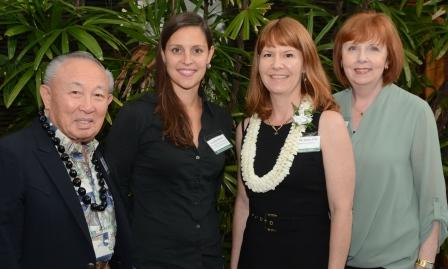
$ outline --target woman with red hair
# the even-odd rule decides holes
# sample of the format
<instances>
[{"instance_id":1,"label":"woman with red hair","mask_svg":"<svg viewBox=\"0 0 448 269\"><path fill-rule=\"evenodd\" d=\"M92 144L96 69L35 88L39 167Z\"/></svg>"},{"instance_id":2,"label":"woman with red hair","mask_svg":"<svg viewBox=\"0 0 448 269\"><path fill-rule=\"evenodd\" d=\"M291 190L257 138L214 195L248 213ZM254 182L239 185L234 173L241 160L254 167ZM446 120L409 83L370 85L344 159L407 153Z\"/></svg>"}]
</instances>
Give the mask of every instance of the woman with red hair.
<instances>
[{"instance_id":1,"label":"woman with red hair","mask_svg":"<svg viewBox=\"0 0 448 269\"><path fill-rule=\"evenodd\" d=\"M330 92L330 86L319 59L316 48L308 32L300 23L290 18L281 18L268 23L258 37L255 49L249 89L247 95L247 110L250 116L237 127L236 136L237 151L241 154L239 162L238 192L235 203L231 268L257 268L306 268L319 269L323 268L340 269L344 268L350 240L351 215L354 186L354 161L348 134L341 116Z\"/></svg>"},{"instance_id":2,"label":"woman with red hair","mask_svg":"<svg viewBox=\"0 0 448 269\"><path fill-rule=\"evenodd\" d=\"M352 237L348 262L349 268L384 268L391 269L432 268L439 245L443 242L447 235L448 212L437 131L433 113L425 101L393 84L399 77L403 63L403 47L397 31L391 20L384 14L372 12L364 12L355 15L348 19L336 35L333 56L335 74L347 89L335 95L350 130L356 162L356 187L354 204Z\"/></svg>"}]
</instances>

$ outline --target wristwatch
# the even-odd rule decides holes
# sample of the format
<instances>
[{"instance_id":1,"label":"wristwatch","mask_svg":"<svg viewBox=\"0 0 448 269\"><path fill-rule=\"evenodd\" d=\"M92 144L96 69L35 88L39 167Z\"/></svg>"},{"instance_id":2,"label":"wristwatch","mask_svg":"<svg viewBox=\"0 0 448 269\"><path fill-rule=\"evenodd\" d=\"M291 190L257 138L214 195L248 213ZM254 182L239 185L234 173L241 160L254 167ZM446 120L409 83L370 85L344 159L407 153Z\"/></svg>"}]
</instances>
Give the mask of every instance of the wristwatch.
<instances>
[{"instance_id":1,"label":"wristwatch","mask_svg":"<svg viewBox=\"0 0 448 269\"><path fill-rule=\"evenodd\" d=\"M423 268L428 269L433 269L434 265L434 263L424 259L417 259L416 261L416 265L417 265Z\"/></svg>"}]
</instances>

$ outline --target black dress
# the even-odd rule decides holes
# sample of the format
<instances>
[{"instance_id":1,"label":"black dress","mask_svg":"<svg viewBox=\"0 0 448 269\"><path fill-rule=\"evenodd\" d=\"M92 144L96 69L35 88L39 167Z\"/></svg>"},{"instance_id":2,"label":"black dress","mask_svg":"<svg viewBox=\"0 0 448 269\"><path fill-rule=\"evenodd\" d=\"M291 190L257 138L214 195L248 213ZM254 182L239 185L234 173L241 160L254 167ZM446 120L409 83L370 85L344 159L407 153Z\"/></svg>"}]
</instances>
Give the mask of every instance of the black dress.
<instances>
[{"instance_id":1,"label":"black dress","mask_svg":"<svg viewBox=\"0 0 448 269\"><path fill-rule=\"evenodd\" d=\"M328 267L330 225L329 212L323 163L321 150L317 152L298 153L295 158L289 174L275 189L264 193L255 193L246 187L246 192L249 198L249 205L250 209L242 244L238 268L242 269L283 268L301 268L322 269ZM279 130L278 135L274 135L274 130L268 125L261 123L257 141L256 155L254 165L255 174L262 176L269 172L273 167L287 136L292 123L285 125ZM304 135L315 135L318 125L320 114L316 113L313 118L313 127Z\"/></svg>"}]
</instances>

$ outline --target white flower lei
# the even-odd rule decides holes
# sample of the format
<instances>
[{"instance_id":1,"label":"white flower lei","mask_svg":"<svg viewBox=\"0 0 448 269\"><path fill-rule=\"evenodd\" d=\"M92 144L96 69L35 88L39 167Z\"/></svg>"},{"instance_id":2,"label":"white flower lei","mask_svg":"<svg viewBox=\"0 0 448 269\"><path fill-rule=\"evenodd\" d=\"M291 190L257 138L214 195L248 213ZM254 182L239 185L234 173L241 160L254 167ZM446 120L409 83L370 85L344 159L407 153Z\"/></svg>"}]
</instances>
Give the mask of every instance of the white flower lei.
<instances>
[{"instance_id":1,"label":"white flower lei","mask_svg":"<svg viewBox=\"0 0 448 269\"><path fill-rule=\"evenodd\" d=\"M289 174L293 161L299 150L299 140L305 131L307 126L312 120L312 106L309 97L304 97L298 108L294 107L293 125L291 127L284 144L280 151L273 169L263 176L261 178L255 174L254 167L254 162L256 154L256 145L261 122L261 120L256 113L250 119L241 152L241 162L242 178L245 182L248 188L257 193L263 193L275 189L285 178Z\"/></svg>"}]
</instances>

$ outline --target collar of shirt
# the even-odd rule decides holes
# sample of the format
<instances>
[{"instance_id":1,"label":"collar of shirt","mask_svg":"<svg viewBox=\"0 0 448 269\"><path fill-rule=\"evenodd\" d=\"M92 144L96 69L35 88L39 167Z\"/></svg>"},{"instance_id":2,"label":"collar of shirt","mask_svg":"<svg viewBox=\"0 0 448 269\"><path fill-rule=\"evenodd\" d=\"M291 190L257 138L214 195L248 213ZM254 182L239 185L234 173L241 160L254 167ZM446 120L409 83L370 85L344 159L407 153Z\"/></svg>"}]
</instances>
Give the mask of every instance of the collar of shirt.
<instances>
[{"instance_id":1,"label":"collar of shirt","mask_svg":"<svg viewBox=\"0 0 448 269\"><path fill-rule=\"evenodd\" d=\"M87 143L75 143L58 129L56 129L55 134L55 136L59 138L61 142L60 143L61 145L65 147L66 153L75 158L75 159L79 159L82 155L84 152L89 159L89 162L91 158L97 147L99 143L96 139L93 140Z\"/></svg>"}]
</instances>

